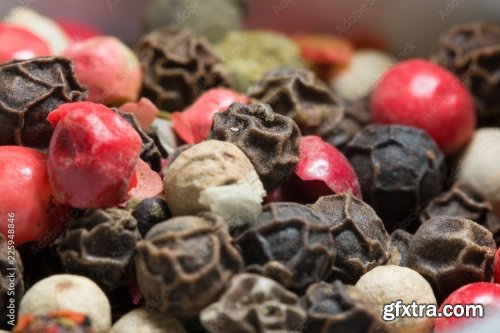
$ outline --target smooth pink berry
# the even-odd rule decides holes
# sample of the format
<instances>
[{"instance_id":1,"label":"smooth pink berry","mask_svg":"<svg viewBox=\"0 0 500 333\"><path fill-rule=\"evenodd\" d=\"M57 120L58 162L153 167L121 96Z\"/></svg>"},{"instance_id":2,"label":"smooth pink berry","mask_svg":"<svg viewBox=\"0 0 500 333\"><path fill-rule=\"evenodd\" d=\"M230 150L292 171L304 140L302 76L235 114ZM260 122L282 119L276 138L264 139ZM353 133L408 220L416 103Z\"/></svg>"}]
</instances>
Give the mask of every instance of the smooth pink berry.
<instances>
[{"instance_id":1,"label":"smooth pink berry","mask_svg":"<svg viewBox=\"0 0 500 333\"><path fill-rule=\"evenodd\" d=\"M397 124L412 126L426 130L430 136L434 139L445 154L449 155L457 152L470 140L476 126L476 117L472 98L465 86L458 79L445 69L425 60L415 59L402 62L389 69L379 82L372 95L371 106L374 123Z\"/></svg>"}]
</instances>

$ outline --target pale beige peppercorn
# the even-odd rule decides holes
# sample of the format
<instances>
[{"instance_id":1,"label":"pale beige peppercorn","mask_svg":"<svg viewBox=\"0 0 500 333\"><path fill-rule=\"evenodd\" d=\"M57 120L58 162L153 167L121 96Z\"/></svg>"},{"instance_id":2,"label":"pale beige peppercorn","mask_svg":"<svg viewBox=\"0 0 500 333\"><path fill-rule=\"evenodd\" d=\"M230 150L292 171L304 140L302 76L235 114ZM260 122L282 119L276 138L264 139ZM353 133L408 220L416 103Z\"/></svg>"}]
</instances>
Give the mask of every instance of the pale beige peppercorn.
<instances>
[{"instance_id":1,"label":"pale beige peppercorn","mask_svg":"<svg viewBox=\"0 0 500 333\"><path fill-rule=\"evenodd\" d=\"M261 212L261 205L265 192L263 185L251 162L237 146L231 143L213 140L209 140L193 146L180 154L166 170L164 181L164 192L167 203L174 216L185 215L195 215L200 212L209 211L220 214L230 227L237 227L254 222Z\"/></svg>"},{"instance_id":2,"label":"pale beige peppercorn","mask_svg":"<svg viewBox=\"0 0 500 333\"><path fill-rule=\"evenodd\" d=\"M355 286L363 294L375 305L382 319L384 314L384 305L400 301L405 304L410 304L414 301L418 304L436 304L436 299L429 283L417 272L408 268L392 265L378 266L362 276ZM385 321L389 333L428 333L433 326L434 318L424 316L420 318L414 317L402 317L396 318L392 321Z\"/></svg>"},{"instance_id":3,"label":"pale beige peppercorn","mask_svg":"<svg viewBox=\"0 0 500 333\"><path fill-rule=\"evenodd\" d=\"M90 318L93 329L98 333L104 333L108 332L111 326L111 307L107 297L103 291L91 280L82 276L66 274L53 275L38 282L29 289L24 296L21 301L19 309L19 317L27 314L34 315L46 315L54 311L61 310L70 310L84 314Z\"/></svg>"}]
</instances>

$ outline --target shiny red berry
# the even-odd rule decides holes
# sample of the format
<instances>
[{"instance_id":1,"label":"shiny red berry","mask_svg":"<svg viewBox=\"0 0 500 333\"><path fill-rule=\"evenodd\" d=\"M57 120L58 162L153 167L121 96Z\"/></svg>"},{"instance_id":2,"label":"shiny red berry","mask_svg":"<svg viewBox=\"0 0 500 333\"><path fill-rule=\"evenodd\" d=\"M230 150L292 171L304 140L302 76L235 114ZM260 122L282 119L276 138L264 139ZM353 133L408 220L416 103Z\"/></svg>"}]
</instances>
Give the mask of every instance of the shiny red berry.
<instances>
[{"instance_id":1,"label":"shiny red berry","mask_svg":"<svg viewBox=\"0 0 500 333\"><path fill-rule=\"evenodd\" d=\"M446 305L468 305L473 304L482 305L484 308L484 316L492 315L494 316L500 309L500 285L494 283L484 282L480 282L476 283L472 283L459 288L447 297L440 307L441 313ZM436 319L434 333L440 333L449 332L450 329L464 326L469 324L473 321L482 319L467 317L455 317L457 316L447 317L443 316Z\"/></svg>"},{"instance_id":2,"label":"shiny red berry","mask_svg":"<svg viewBox=\"0 0 500 333\"><path fill-rule=\"evenodd\" d=\"M29 242L39 240L51 226L51 222L49 218L49 209L52 204L52 196L47 171L47 155L31 148L15 146L0 146L0 233L13 240L16 246Z\"/></svg>"},{"instance_id":3,"label":"shiny red berry","mask_svg":"<svg viewBox=\"0 0 500 333\"><path fill-rule=\"evenodd\" d=\"M466 87L454 76L446 70L426 60L415 59L402 62L392 67L382 78L374 90L371 102L374 122L378 123L407 125L417 127L426 130L444 152L448 155L455 153L467 143L473 134L476 124L476 117L472 99Z\"/></svg>"},{"instance_id":4,"label":"shiny red berry","mask_svg":"<svg viewBox=\"0 0 500 333\"><path fill-rule=\"evenodd\" d=\"M0 23L0 64L15 59L28 59L43 56L47 56L51 54L49 47L46 43L33 33L21 27Z\"/></svg>"},{"instance_id":5,"label":"shiny red berry","mask_svg":"<svg viewBox=\"0 0 500 333\"><path fill-rule=\"evenodd\" d=\"M361 193L359 183L356 174L349 162L343 154L335 148L317 136L303 136L300 141L300 153L299 162L289 181L283 187L282 192L285 200L292 200L304 203L314 203L320 196L342 193L350 193L361 198Z\"/></svg>"},{"instance_id":6,"label":"shiny red berry","mask_svg":"<svg viewBox=\"0 0 500 333\"><path fill-rule=\"evenodd\" d=\"M58 201L79 208L94 208L114 206L122 202L128 190L140 152L142 144L139 135L126 121L106 106L89 102L79 102L77 103L64 104L50 114L48 119L55 128L49 147L48 168L49 180L55 196Z\"/></svg>"}]
</instances>

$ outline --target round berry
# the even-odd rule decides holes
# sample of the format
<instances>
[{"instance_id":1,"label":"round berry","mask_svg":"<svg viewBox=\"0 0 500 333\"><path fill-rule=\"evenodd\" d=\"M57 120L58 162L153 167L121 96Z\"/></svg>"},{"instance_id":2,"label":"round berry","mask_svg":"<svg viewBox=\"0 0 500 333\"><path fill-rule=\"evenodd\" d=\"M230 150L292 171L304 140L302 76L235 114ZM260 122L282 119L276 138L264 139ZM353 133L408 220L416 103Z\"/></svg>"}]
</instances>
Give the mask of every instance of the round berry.
<instances>
[{"instance_id":1,"label":"round berry","mask_svg":"<svg viewBox=\"0 0 500 333\"><path fill-rule=\"evenodd\" d=\"M484 310L483 316L487 317L489 313L493 315L500 310L500 285L494 283L484 282L479 282L466 285L456 290L446 298L444 302L441 305L439 310L443 311L446 305L447 309L446 312L452 311L452 309L447 307L451 305L470 305L474 304L483 306ZM450 329L470 325L472 321L477 321L479 318L465 317L459 317L455 316L447 317L443 316L436 319L435 324L435 333L449 332Z\"/></svg>"},{"instance_id":2,"label":"round berry","mask_svg":"<svg viewBox=\"0 0 500 333\"><path fill-rule=\"evenodd\" d=\"M0 146L0 215L2 219L0 226L0 234L14 241L16 246L32 241L39 240L50 227L49 210L52 200L52 196L47 173L47 155L31 148L15 146ZM13 224L14 230L8 227ZM15 231L15 235L10 233Z\"/></svg>"},{"instance_id":3,"label":"round berry","mask_svg":"<svg viewBox=\"0 0 500 333\"><path fill-rule=\"evenodd\" d=\"M119 204L125 197L140 153L142 144L139 135L128 123L117 114L103 105L86 102L63 104L49 115L48 120L55 128L49 147L48 168L49 180L57 200L78 208L103 208Z\"/></svg>"},{"instance_id":4,"label":"round berry","mask_svg":"<svg viewBox=\"0 0 500 333\"><path fill-rule=\"evenodd\" d=\"M466 87L454 76L446 70L428 61L417 59L402 62L392 67L380 80L373 93L371 104L374 122L378 123L407 125L417 127L426 130L444 152L448 155L455 153L469 141L476 125L476 118L472 99Z\"/></svg>"},{"instance_id":5,"label":"round berry","mask_svg":"<svg viewBox=\"0 0 500 333\"><path fill-rule=\"evenodd\" d=\"M11 60L28 59L43 56L47 56L51 54L49 48L45 42L33 33L21 27L1 23L0 26L0 45L2 45L0 52L0 63L6 62Z\"/></svg>"}]
</instances>

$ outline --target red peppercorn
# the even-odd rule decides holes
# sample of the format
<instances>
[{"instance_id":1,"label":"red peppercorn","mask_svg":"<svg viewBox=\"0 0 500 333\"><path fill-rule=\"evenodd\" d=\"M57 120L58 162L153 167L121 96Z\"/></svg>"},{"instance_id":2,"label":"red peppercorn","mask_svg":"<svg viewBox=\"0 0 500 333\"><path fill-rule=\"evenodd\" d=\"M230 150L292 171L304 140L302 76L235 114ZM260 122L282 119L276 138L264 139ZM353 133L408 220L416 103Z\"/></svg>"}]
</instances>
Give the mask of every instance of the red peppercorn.
<instances>
[{"instance_id":1,"label":"red peppercorn","mask_svg":"<svg viewBox=\"0 0 500 333\"><path fill-rule=\"evenodd\" d=\"M500 310L500 285L494 283L484 282L479 282L466 285L458 289L448 296L442 304L439 309L441 312L446 305L463 305L476 304L484 306L484 317L495 316ZM460 317L447 317L444 316L436 318L434 333L440 333L449 332L450 329L460 327L471 324L473 321L480 320L482 318Z\"/></svg>"},{"instance_id":2,"label":"red peppercorn","mask_svg":"<svg viewBox=\"0 0 500 333\"><path fill-rule=\"evenodd\" d=\"M135 130L122 118L104 105L87 102L79 102L62 105L50 114L47 119L55 128L49 147L48 168L49 180L57 200L79 208L96 208L107 207L119 204L125 198L141 149L141 139Z\"/></svg>"},{"instance_id":3,"label":"red peppercorn","mask_svg":"<svg viewBox=\"0 0 500 333\"><path fill-rule=\"evenodd\" d=\"M181 138L185 142L189 144L198 143L206 139L212 126L214 114L225 110L234 102L248 103L248 97L225 88L215 88L206 92L201 96L188 108L182 112L174 112L172 115L172 121L174 130Z\"/></svg>"},{"instance_id":4,"label":"red peppercorn","mask_svg":"<svg viewBox=\"0 0 500 333\"><path fill-rule=\"evenodd\" d=\"M29 59L31 58L50 55L51 53L47 44L37 36L28 30L21 27L0 23L0 45L2 46L0 49L0 63L6 62L15 59Z\"/></svg>"},{"instance_id":5,"label":"red peppercorn","mask_svg":"<svg viewBox=\"0 0 500 333\"><path fill-rule=\"evenodd\" d=\"M360 198L361 192L358 180L355 172L349 162L343 154L318 136L303 136L300 141L300 152L299 161L297 166L289 181L284 184L283 194L286 200L292 200L304 203L314 203L320 196L343 193L349 193Z\"/></svg>"},{"instance_id":6,"label":"red peppercorn","mask_svg":"<svg viewBox=\"0 0 500 333\"><path fill-rule=\"evenodd\" d=\"M467 143L471 137L476 125L476 118L472 99L466 87L454 76L446 70L428 61L417 59L402 62L394 66L382 77L373 93L371 104L374 122L378 123L407 125L417 127L426 130L444 152L448 155L455 153Z\"/></svg>"},{"instance_id":7,"label":"red peppercorn","mask_svg":"<svg viewBox=\"0 0 500 333\"><path fill-rule=\"evenodd\" d=\"M51 223L48 211L52 200L52 196L47 173L47 155L31 148L15 146L0 146L0 214L1 218L0 231L7 239L13 239L15 247L31 241L39 240L49 228Z\"/></svg>"}]
</instances>

